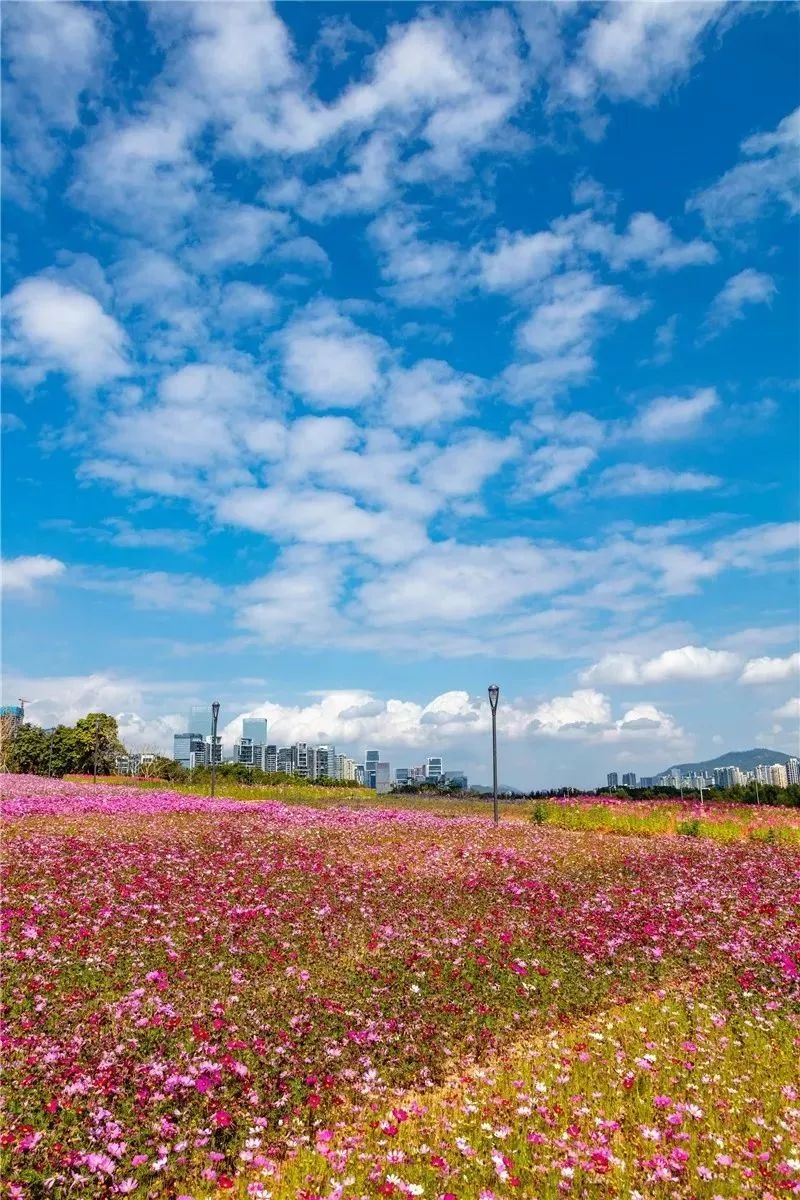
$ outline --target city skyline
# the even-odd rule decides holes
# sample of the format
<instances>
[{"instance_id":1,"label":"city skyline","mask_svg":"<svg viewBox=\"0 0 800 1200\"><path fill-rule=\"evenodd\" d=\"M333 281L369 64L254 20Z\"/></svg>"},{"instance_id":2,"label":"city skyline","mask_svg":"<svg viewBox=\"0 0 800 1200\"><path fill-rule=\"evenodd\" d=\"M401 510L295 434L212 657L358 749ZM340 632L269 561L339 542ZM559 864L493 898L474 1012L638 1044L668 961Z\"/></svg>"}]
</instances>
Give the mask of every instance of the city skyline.
<instances>
[{"instance_id":1,"label":"city skyline","mask_svg":"<svg viewBox=\"0 0 800 1200\"><path fill-rule=\"evenodd\" d=\"M189 706L216 696L226 725L250 713L307 742L379 746L389 761L408 762L432 742L475 781L489 778L487 683L500 680L499 743L502 781L594 786L609 770L643 773L730 746L767 745L791 754L798 749L797 518L798 141L796 11L789 5L224 5L96 5L8 4L4 22L4 700L27 697L32 718L46 725L95 708L118 714L125 741L168 750Z\"/></svg>"}]
</instances>

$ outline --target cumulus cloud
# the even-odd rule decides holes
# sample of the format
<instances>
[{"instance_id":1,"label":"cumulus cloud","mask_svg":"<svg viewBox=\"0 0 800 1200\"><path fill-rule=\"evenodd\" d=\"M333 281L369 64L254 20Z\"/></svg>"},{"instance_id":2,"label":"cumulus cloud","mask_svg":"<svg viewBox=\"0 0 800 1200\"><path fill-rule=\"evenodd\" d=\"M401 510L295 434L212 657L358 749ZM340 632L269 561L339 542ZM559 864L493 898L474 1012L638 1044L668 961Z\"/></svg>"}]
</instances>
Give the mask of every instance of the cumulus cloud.
<instances>
[{"instance_id":1,"label":"cumulus cloud","mask_svg":"<svg viewBox=\"0 0 800 1200\"><path fill-rule=\"evenodd\" d=\"M11 182L11 194L28 201L27 176L41 178L49 174L63 158L64 144L59 136L74 130L80 121L82 99L102 86L103 64L108 47L106 24L100 12L77 3L44 1L40 3L11 5L4 15L4 58L7 70L3 88L3 117L9 132L5 148L6 183Z\"/></svg>"},{"instance_id":2,"label":"cumulus cloud","mask_svg":"<svg viewBox=\"0 0 800 1200\"><path fill-rule=\"evenodd\" d=\"M30 593L42 582L57 578L63 574L66 568L64 563L55 558L42 555L12 557L4 558L0 564L0 582L4 591Z\"/></svg>"},{"instance_id":3,"label":"cumulus cloud","mask_svg":"<svg viewBox=\"0 0 800 1200\"><path fill-rule=\"evenodd\" d=\"M644 659L633 654L622 652L610 653L581 673L581 681L588 684L641 685L666 682L712 680L728 677L738 669L741 660L738 655L728 651L714 650L707 647L688 645L667 651L649 659Z\"/></svg>"},{"instance_id":4,"label":"cumulus cloud","mask_svg":"<svg viewBox=\"0 0 800 1200\"><path fill-rule=\"evenodd\" d=\"M325 306L316 306L288 328L284 335L284 374L287 385L312 405L323 408L357 407L376 394L381 380L380 367L387 350L382 340L361 330L348 318Z\"/></svg>"},{"instance_id":5,"label":"cumulus cloud","mask_svg":"<svg viewBox=\"0 0 800 1200\"><path fill-rule=\"evenodd\" d=\"M786 719L800 721L800 697L794 697L789 699L783 704L773 711L773 716L779 719Z\"/></svg>"},{"instance_id":6,"label":"cumulus cloud","mask_svg":"<svg viewBox=\"0 0 800 1200\"><path fill-rule=\"evenodd\" d=\"M749 660L745 665L739 680L743 684L750 685L771 684L796 678L800 672L800 652L795 652L783 658L769 657L760 657Z\"/></svg>"},{"instance_id":7,"label":"cumulus cloud","mask_svg":"<svg viewBox=\"0 0 800 1200\"><path fill-rule=\"evenodd\" d=\"M407 369L395 368L388 376L385 409L386 420L392 425L402 428L422 428L426 425L457 421L469 412L484 388L483 383L475 376L456 372L447 363L438 360L424 359Z\"/></svg>"},{"instance_id":8,"label":"cumulus cloud","mask_svg":"<svg viewBox=\"0 0 800 1200\"><path fill-rule=\"evenodd\" d=\"M723 3L655 3L606 5L590 23L583 35L579 52L565 76L564 89L576 103L591 103L603 92L614 99L636 100L648 104L653 104L670 84L686 75L701 55L704 34L719 20L723 10Z\"/></svg>"},{"instance_id":9,"label":"cumulus cloud","mask_svg":"<svg viewBox=\"0 0 800 1200\"><path fill-rule=\"evenodd\" d=\"M7 356L13 360L24 359L39 379L52 371L62 372L85 386L98 386L128 373L126 336L120 325L106 313L93 296L50 278L39 276L26 279L16 286L5 301L5 311L10 324L11 337L6 347Z\"/></svg>"}]
</instances>

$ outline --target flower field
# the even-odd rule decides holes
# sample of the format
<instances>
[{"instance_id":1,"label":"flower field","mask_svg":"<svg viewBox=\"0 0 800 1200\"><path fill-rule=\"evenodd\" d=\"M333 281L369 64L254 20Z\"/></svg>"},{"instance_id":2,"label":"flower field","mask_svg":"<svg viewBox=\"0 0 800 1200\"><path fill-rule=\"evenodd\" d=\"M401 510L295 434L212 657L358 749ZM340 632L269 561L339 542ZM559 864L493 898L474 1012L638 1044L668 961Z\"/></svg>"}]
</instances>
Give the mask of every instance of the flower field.
<instances>
[{"instance_id":1,"label":"flower field","mask_svg":"<svg viewBox=\"0 0 800 1200\"><path fill-rule=\"evenodd\" d=\"M670 836L602 836L516 819L495 830L486 818L411 811L257 803L7 776L3 778L3 1054L5 1067L1 1194L14 1198L124 1196L202 1200L224 1196L308 1200L419 1196L439 1200L571 1197L681 1198L800 1196L800 927L800 856L790 844Z\"/></svg>"}]
</instances>

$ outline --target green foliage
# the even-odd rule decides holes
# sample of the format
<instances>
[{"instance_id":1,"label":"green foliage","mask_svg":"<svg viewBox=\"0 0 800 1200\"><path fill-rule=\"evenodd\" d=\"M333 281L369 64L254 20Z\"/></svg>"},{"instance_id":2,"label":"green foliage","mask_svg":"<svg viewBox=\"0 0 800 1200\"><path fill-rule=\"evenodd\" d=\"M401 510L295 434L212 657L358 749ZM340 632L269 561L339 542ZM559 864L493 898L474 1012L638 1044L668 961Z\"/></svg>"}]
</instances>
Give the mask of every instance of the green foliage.
<instances>
[{"instance_id":1,"label":"green foliage","mask_svg":"<svg viewBox=\"0 0 800 1200\"><path fill-rule=\"evenodd\" d=\"M697 818L689 818L677 823L676 828L676 832L684 836L695 837L699 837L701 833L701 821Z\"/></svg>"},{"instance_id":2,"label":"green foliage","mask_svg":"<svg viewBox=\"0 0 800 1200\"><path fill-rule=\"evenodd\" d=\"M47 763L48 736L41 727L26 723L19 726L9 740L6 750L6 770L16 773L43 774L42 765Z\"/></svg>"},{"instance_id":3,"label":"green foliage","mask_svg":"<svg viewBox=\"0 0 800 1200\"><path fill-rule=\"evenodd\" d=\"M96 760L98 773L106 775L113 773L115 756L124 752L124 747L119 738L116 718L102 712L91 712L76 722L75 729L77 765L76 770L81 773L92 773Z\"/></svg>"},{"instance_id":4,"label":"green foliage","mask_svg":"<svg viewBox=\"0 0 800 1200\"><path fill-rule=\"evenodd\" d=\"M91 713L77 721L75 727L60 725L50 731L26 722L11 734L5 747L5 769L13 773L24 773L60 777L72 773L92 773L94 766L95 738L97 742L97 767L100 774L113 773L115 755L124 749L120 742L115 718L103 713Z\"/></svg>"},{"instance_id":5,"label":"green foliage","mask_svg":"<svg viewBox=\"0 0 800 1200\"><path fill-rule=\"evenodd\" d=\"M531 820L536 824L542 825L547 821L549 813L547 804L541 800L534 801L531 811Z\"/></svg>"}]
</instances>

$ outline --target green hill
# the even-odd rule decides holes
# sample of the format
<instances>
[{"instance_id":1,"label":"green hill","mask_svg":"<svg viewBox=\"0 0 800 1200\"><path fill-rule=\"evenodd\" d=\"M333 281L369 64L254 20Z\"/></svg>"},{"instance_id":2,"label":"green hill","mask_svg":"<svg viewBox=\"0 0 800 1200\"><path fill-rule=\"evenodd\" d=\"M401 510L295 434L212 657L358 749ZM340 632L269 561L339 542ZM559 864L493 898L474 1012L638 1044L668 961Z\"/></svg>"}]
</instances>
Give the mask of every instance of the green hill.
<instances>
[{"instance_id":1,"label":"green hill","mask_svg":"<svg viewBox=\"0 0 800 1200\"><path fill-rule=\"evenodd\" d=\"M682 774L690 774L694 772L713 772L714 768L721 767L737 767L744 771L753 771L757 764L771 765L777 763L785 764L791 756L779 751L763 748L756 748L747 750L727 752L714 759L695 762L675 764L659 774L666 774L672 771L678 771Z\"/></svg>"}]
</instances>

